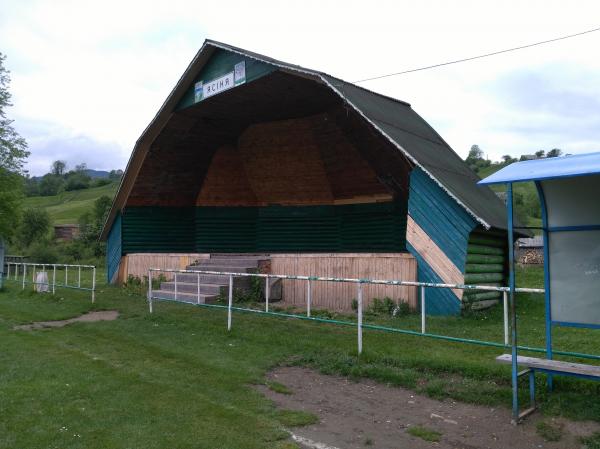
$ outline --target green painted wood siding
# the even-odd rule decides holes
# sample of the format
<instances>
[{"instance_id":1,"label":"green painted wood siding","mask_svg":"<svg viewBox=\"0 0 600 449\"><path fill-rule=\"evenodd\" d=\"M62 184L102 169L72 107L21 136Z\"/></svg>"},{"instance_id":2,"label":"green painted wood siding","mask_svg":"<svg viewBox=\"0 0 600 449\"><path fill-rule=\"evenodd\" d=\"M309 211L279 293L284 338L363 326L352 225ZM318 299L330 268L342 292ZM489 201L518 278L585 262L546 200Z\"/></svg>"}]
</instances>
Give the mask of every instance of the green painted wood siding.
<instances>
[{"instance_id":1,"label":"green painted wood siding","mask_svg":"<svg viewBox=\"0 0 600 449\"><path fill-rule=\"evenodd\" d=\"M194 208L158 207L127 207L122 214L122 238L123 254L142 252L194 252Z\"/></svg>"},{"instance_id":2,"label":"green painted wood siding","mask_svg":"<svg viewBox=\"0 0 600 449\"><path fill-rule=\"evenodd\" d=\"M359 205L322 206L217 207L176 208L160 207L128 207L123 215L123 253L142 252L339 252L394 252L405 251L406 211L404 204L391 202Z\"/></svg>"},{"instance_id":3,"label":"green painted wood siding","mask_svg":"<svg viewBox=\"0 0 600 449\"><path fill-rule=\"evenodd\" d=\"M444 191L424 172L418 168L414 168L410 176L410 187L408 207L408 213L414 220L456 266L460 270L464 273L469 235L476 226L475 220ZM460 313L461 303L453 292L447 289L439 289L433 288L427 290L427 313L443 315ZM411 245L407 245L408 249L417 259L418 267L417 272L418 280L424 282L442 282L441 278Z\"/></svg>"},{"instance_id":4,"label":"green painted wood siding","mask_svg":"<svg viewBox=\"0 0 600 449\"><path fill-rule=\"evenodd\" d=\"M122 254L122 237L121 216L120 212L118 212L113 222L107 238L106 258L107 266L107 282L111 282L115 274L118 270Z\"/></svg>"},{"instance_id":5,"label":"green painted wood siding","mask_svg":"<svg viewBox=\"0 0 600 449\"><path fill-rule=\"evenodd\" d=\"M276 67L241 55L224 50L217 49L188 88L185 94L178 104L175 110L177 110L194 105L194 86L197 81L210 81L233 71L234 65L245 60L246 76L246 83L250 82L272 72L277 69Z\"/></svg>"}]
</instances>

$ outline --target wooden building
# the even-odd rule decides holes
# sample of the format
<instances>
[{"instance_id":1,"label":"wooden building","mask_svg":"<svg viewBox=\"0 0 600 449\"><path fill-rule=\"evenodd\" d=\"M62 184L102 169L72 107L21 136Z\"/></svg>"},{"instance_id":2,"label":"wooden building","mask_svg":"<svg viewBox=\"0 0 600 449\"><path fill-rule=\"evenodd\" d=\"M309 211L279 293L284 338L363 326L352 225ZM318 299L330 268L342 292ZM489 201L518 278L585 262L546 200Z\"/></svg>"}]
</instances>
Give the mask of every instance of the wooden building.
<instances>
[{"instance_id":1,"label":"wooden building","mask_svg":"<svg viewBox=\"0 0 600 449\"><path fill-rule=\"evenodd\" d=\"M143 276L149 268L182 268L198 259L208 259L215 254L265 255L273 273L450 282L503 283L506 247L504 205L490 189L475 186L479 179L437 133L406 103L368 90L320 72L303 68L221 43L206 41L148 127L137 141L101 236L107 240L108 280L121 282L129 275ZM448 314L460 312L463 292L430 288L428 295L428 312ZM315 295L316 306L348 309L355 293L342 286ZM416 288L372 289L366 296L388 296L417 305ZM304 299L296 287L283 285L283 300L300 305ZM491 299L490 293L476 293L468 299Z\"/></svg>"}]
</instances>

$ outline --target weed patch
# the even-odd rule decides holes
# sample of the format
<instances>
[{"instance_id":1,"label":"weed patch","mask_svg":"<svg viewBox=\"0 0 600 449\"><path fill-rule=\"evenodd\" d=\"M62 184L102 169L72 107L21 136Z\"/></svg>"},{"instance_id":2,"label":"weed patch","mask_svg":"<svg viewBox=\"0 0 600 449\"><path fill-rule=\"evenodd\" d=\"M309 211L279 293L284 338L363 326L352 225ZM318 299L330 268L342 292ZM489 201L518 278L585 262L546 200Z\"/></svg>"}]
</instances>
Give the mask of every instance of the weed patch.
<instances>
[{"instance_id":1,"label":"weed patch","mask_svg":"<svg viewBox=\"0 0 600 449\"><path fill-rule=\"evenodd\" d=\"M539 421L536 426L536 430L537 434L549 442L555 442L560 441L563 436L563 424L551 424L544 421Z\"/></svg>"},{"instance_id":2,"label":"weed patch","mask_svg":"<svg viewBox=\"0 0 600 449\"><path fill-rule=\"evenodd\" d=\"M272 381L268 381L267 380L266 385L271 391L282 394L289 395L293 394L293 392L285 385L278 382Z\"/></svg>"},{"instance_id":3,"label":"weed patch","mask_svg":"<svg viewBox=\"0 0 600 449\"><path fill-rule=\"evenodd\" d=\"M439 432L429 428L422 426L412 426L407 429L407 432L411 435L429 442L439 442L441 438L442 434Z\"/></svg>"},{"instance_id":4,"label":"weed patch","mask_svg":"<svg viewBox=\"0 0 600 449\"><path fill-rule=\"evenodd\" d=\"M317 423L319 420L317 416L312 413L298 410L278 410L276 413L276 418L283 426L288 427L299 427L306 426Z\"/></svg>"}]
</instances>

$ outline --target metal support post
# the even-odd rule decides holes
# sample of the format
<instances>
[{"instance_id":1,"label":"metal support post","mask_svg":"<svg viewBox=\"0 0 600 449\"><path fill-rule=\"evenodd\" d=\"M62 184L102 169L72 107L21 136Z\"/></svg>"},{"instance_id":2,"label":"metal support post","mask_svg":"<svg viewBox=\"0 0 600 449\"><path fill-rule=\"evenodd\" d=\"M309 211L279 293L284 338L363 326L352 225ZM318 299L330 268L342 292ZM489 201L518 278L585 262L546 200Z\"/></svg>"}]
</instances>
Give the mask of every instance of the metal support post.
<instances>
[{"instance_id":1,"label":"metal support post","mask_svg":"<svg viewBox=\"0 0 600 449\"><path fill-rule=\"evenodd\" d=\"M270 289L269 276L267 275L265 279L265 311L268 312L269 310L269 299Z\"/></svg>"},{"instance_id":2,"label":"metal support post","mask_svg":"<svg viewBox=\"0 0 600 449\"><path fill-rule=\"evenodd\" d=\"M200 293L201 289L200 285L200 273L198 273L197 276L197 304L200 304Z\"/></svg>"},{"instance_id":3,"label":"metal support post","mask_svg":"<svg viewBox=\"0 0 600 449\"><path fill-rule=\"evenodd\" d=\"M426 304L425 291L425 287L421 285L421 333L424 334L426 333Z\"/></svg>"},{"instance_id":4,"label":"metal support post","mask_svg":"<svg viewBox=\"0 0 600 449\"><path fill-rule=\"evenodd\" d=\"M92 272L93 270L92 283L92 303L96 302L95 301L95 296L96 278L96 267L93 267Z\"/></svg>"},{"instance_id":5,"label":"metal support post","mask_svg":"<svg viewBox=\"0 0 600 449\"><path fill-rule=\"evenodd\" d=\"M508 307L508 294L505 290L503 293L503 311L504 333L504 343L506 347L510 344L509 335L509 330Z\"/></svg>"},{"instance_id":6,"label":"metal support post","mask_svg":"<svg viewBox=\"0 0 600 449\"><path fill-rule=\"evenodd\" d=\"M232 314L233 292L233 276L229 274L229 284L228 305L228 315L227 328L229 332L231 330L232 320Z\"/></svg>"},{"instance_id":7,"label":"metal support post","mask_svg":"<svg viewBox=\"0 0 600 449\"><path fill-rule=\"evenodd\" d=\"M153 314L153 306L152 299L153 295L152 288L152 272L150 269L148 272L148 296L149 312Z\"/></svg>"},{"instance_id":8,"label":"metal support post","mask_svg":"<svg viewBox=\"0 0 600 449\"><path fill-rule=\"evenodd\" d=\"M518 385L518 366L517 359L518 355L517 346L517 323L515 297L515 277L513 223L513 196L512 183L507 183L506 198L507 204L508 226L509 273L509 282L511 322L511 335L512 377L512 422L516 425L519 420Z\"/></svg>"},{"instance_id":9,"label":"metal support post","mask_svg":"<svg viewBox=\"0 0 600 449\"><path fill-rule=\"evenodd\" d=\"M174 299L177 300L178 298L178 289L177 276L177 272L175 272L174 275Z\"/></svg>"},{"instance_id":10,"label":"metal support post","mask_svg":"<svg viewBox=\"0 0 600 449\"><path fill-rule=\"evenodd\" d=\"M362 336L363 302L363 294L362 283L358 282L357 297L358 324L357 328L358 336L357 334L358 344L358 354L360 355L362 352Z\"/></svg>"},{"instance_id":11,"label":"metal support post","mask_svg":"<svg viewBox=\"0 0 600 449\"><path fill-rule=\"evenodd\" d=\"M307 317L310 317L311 315L311 282L310 278L307 282Z\"/></svg>"}]
</instances>

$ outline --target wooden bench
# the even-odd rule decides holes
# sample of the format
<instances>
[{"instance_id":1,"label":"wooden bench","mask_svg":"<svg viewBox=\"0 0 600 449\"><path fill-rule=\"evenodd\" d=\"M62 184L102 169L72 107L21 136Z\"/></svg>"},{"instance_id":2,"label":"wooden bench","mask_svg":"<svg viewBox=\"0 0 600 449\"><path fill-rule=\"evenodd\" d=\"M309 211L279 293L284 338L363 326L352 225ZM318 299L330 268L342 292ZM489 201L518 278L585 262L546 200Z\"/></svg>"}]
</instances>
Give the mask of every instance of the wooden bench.
<instances>
[{"instance_id":1,"label":"wooden bench","mask_svg":"<svg viewBox=\"0 0 600 449\"><path fill-rule=\"evenodd\" d=\"M530 407L518 415L520 420L534 411L536 407L535 400L535 372L538 371L549 374L566 375L580 377L593 380L600 380L600 366L544 359L522 356L517 356L517 364L526 368L525 370L518 373L518 377L529 375L530 403ZM497 362L505 364L512 364L512 354L504 354L496 358Z\"/></svg>"}]
</instances>

